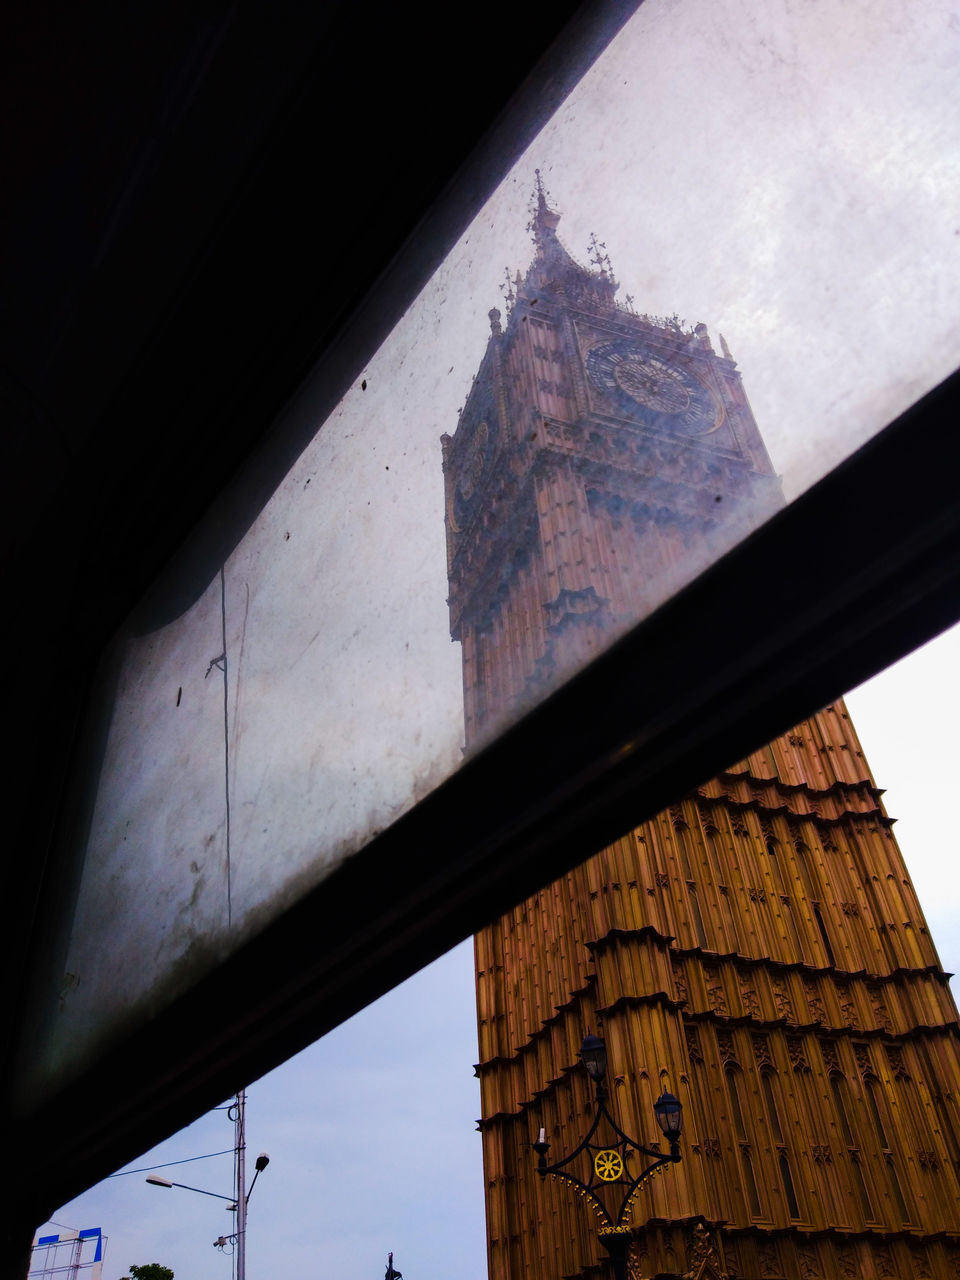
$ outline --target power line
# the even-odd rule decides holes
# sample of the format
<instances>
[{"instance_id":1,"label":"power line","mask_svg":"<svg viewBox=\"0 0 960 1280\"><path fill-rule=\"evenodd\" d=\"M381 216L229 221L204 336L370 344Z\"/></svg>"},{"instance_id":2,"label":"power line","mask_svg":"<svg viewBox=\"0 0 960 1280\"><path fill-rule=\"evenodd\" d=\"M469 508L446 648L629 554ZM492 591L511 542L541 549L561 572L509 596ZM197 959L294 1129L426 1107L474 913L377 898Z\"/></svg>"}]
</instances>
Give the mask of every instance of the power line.
<instances>
[{"instance_id":1,"label":"power line","mask_svg":"<svg viewBox=\"0 0 960 1280\"><path fill-rule=\"evenodd\" d=\"M233 1154L233 1148L222 1151L159 1164L121 1171L107 1176L111 1178L160 1169L222 1155Z\"/></svg>"}]
</instances>

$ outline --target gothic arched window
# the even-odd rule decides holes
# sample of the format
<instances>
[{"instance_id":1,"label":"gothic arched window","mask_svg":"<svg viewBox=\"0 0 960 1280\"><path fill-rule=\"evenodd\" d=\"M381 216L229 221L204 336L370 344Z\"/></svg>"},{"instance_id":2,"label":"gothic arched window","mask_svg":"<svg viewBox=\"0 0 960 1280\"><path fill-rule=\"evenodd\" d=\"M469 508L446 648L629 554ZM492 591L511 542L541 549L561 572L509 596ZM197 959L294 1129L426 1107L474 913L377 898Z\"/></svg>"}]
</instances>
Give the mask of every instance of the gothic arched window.
<instances>
[{"instance_id":1,"label":"gothic arched window","mask_svg":"<svg viewBox=\"0 0 960 1280\"><path fill-rule=\"evenodd\" d=\"M801 1214L795 1187L781 1117L783 1100L779 1098L779 1082L773 1069L768 1067L760 1071L760 1078L772 1141L776 1151L780 1177L789 1214L792 1219L801 1219Z\"/></svg>"},{"instance_id":2,"label":"gothic arched window","mask_svg":"<svg viewBox=\"0 0 960 1280\"><path fill-rule=\"evenodd\" d=\"M742 1074L737 1064L729 1063L725 1066L724 1075L730 1102L731 1112L744 1181L745 1190L751 1216L756 1217L762 1216L762 1212L756 1179L752 1162L752 1155L749 1137L746 1129L740 1091L742 1086Z\"/></svg>"},{"instance_id":3,"label":"gothic arched window","mask_svg":"<svg viewBox=\"0 0 960 1280\"><path fill-rule=\"evenodd\" d=\"M879 1077L874 1069L869 1044L857 1043L854 1048L863 1083L864 1094L885 1165L896 1208L902 1223L908 1225L913 1222L913 1217L908 1209L888 1132L888 1121L885 1117L886 1106Z\"/></svg>"},{"instance_id":4,"label":"gothic arched window","mask_svg":"<svg viewBox=\"0 0 960 1280\"><path fill-rule=\"evenodd\" d=\"M794 903L794 896L791 892L791 884L783 864L780 843L772 837L766 840L766 851L768 855L771 877L779 897L783 915L789 928L791 940L796 950L796 956L791 958L804 959L803 940L796 919Z\"/></svg>"},{"instance_id":5,"label":"gothic arched window","mask_svg":"<svg viewBox=\"0 0 960 1280\"><path fill-rule=\"evenodd\" d=\"M861 1153L850 1122L851 1106L848 1081L838 1070L830 1070L829 1079L835 1107L839 1119L840 1131L854 1175L854 1181L857 1187L861 1209L867 1223L876 1220L868 1189L861 1166Z\"/></svg>"}]
</instances>

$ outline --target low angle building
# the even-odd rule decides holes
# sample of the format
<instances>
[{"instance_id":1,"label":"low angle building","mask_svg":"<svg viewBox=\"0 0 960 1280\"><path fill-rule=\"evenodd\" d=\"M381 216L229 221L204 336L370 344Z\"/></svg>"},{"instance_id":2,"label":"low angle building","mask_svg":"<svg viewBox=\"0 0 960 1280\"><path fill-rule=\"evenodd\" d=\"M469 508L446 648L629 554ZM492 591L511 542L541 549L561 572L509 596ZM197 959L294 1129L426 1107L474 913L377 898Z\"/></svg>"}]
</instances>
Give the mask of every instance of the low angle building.
<instances>
[{"instance_id":1,"label":"low angle building","mask_svg":"<svg viewBox=\"0 0 960 1280\"><path fill-rule=\"evenodd\" d=\"M621 1128L645 1145L658 1138L652 1107L665 1090L683 1105L682 1159L636 1190L627 1219L629 1277L954 1277L960 1264L958 1013L882 802L844 703L837 701L712 778L480 932L476 944L483 1147L491 1280L543 1280L596 1274L605 1255L582 1183L591 1185L599 1203L629 1187L642 1169L636 1160L604 1187L586 1170L578 1187L537 1176L533 1142L549 1142L551 1162L576 1149L595 1115L592 1089L578 1056L584 1034L600 1032L608 1047L608 1105ZM557 236L559 218L538 178L533 211L534 259L508 292L509 315L492 310L490 341L453 437L444 437L451 631L462 647L468 753L659 602L666 581L672 590L783 504L778 485L729 349L715 350L704 326L644 315L618 300L612 266L595 239L591 265L575 262ZM725 619L703 618L702 662L711 662L711 634Z\"/></svg>"}]
</instances>

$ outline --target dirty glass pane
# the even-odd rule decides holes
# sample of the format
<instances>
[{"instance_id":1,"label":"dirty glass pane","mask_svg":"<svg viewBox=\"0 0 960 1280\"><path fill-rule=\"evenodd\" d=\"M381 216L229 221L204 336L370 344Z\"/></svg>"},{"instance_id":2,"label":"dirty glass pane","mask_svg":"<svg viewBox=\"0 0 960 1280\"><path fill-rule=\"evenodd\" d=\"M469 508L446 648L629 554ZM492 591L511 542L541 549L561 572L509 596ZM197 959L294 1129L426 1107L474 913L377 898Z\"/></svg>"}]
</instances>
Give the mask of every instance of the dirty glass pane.
<instances>
[{"instance_id":1,"label":"dirty glass pane","mask_svg":"<svg viewBox=\"0 0 960 1280\"><path fill-rule=\"evenodd\" d=\"M942 0L911 8L893 0L747 6L728 0L647 0L515 167L332 415L316 421L322 387L309 383L288 413L316 424L317 434L222 569L176 620L144 635L131 626L117 642L89 809L72 837L82 869L58 992L46 1001L42 1061L27 1090L39 1097L90 1061L97 1049L163 1006L411 806L517 715L863 442L953 369L960 239L957 194L960 119L954 6Z\"/></svg>"}]
</instances>

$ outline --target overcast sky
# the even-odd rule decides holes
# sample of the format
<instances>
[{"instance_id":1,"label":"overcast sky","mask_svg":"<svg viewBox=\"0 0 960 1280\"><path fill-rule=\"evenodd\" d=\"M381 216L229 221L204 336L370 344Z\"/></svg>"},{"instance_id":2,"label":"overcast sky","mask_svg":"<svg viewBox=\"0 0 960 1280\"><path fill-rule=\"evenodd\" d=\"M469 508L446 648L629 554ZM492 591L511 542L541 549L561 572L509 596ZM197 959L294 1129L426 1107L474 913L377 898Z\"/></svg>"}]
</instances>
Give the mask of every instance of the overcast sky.
<instances>
[{"instance_id":1,"label":"overcast sky","mask_svg":"<svg viewBox=\"0 0 960 1280\"><path fill-rule=\"evenodd\" d=\"M452 430L481 355L504 267L526 268L532 249L524 226L536 166L562 215L560 238L582 260L595 230L638 310L704 322L728 341L785 490L792 496L953 368L960 243L957 226L960 119L956 6L943 0L909 8L894 0L771 0L760 9L735 0L648 0L508 177L289 476L225 569L234 818L235 909L254 928L264 886L281 900L299 876L314 878L456 765L461 738L457 652L447 636L439 434ZM390 1247L408 1280L484 1274L472 995L470 949L462 947L250 1090L249 1143L275 1157L255 1191L250 1226L250 1274L376 1276ZM140 999L136 983L153 980L195 927L222 928L231 946L241 935L224 915L219 881L207 879L202 911L188 911L203 832L222 838L222 697L205 673L220 647L219 582L181 623L143 641L129 683L134 714L113 746L89 866L100 866L100 887L88 878L74 955L85 980L72 995L53 1056L68 1062L106 1005ZM957 750L946 738L957 667L955 638L850 701L865 749L888 799L946 965L956 953L953 829L944 802L957 776ZM184 1280L230 1273L210 1247L227 1214L202 1196L148 1188L135 1176L116 1179L58 1215L68 1226L102 1226L111 1239L105 1276L113 1280L132 1262L163 1260ZM134 843L167 884L167 916L147 896L118 835L136 791L136 812L164 815L154 835L142 824ZM230 1127L220 1114L164 1146L178 1158L230 1146ZM228 1191L230 1161L191 1164L183 1181ZM177 687L177 739L164 751L155 742ZM109 934L129 965L102 951L103 911L114 914ZM154 796L184 795L180 816L153 807ZM201 752L183 728L189 721L212 745ZM312 414L309 385L291 412ZM150 741L149 771L130 746ZM167 929L167 919L188 924L182 938Z\"/></svg>"}]
</instances>

